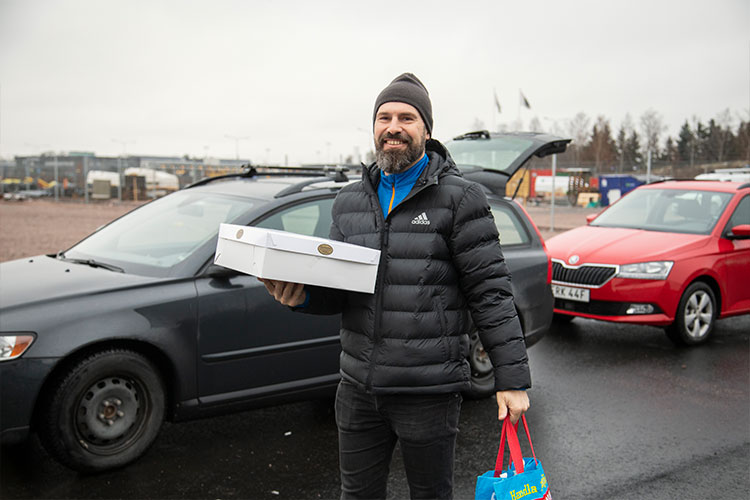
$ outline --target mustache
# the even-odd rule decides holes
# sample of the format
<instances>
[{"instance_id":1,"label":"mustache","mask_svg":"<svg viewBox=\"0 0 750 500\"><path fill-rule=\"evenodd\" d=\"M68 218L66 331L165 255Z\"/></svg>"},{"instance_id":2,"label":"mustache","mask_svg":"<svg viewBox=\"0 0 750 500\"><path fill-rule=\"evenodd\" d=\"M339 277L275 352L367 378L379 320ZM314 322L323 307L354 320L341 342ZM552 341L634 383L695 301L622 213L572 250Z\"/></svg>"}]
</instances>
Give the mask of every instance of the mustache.
<instances>
[{"instance_id":1,"label":"mustache","mask_svg":"<svg viewBox=\"0 0 750 500\"><path fill-rule=\"evenodd\" d=\"M388 132L381 136L379 143L383 144L386 140L398 140L402 141L407 144L409 144L412 142L409 136L405 134L399 133L392 133Z\"/></svg>"}]
</instances>

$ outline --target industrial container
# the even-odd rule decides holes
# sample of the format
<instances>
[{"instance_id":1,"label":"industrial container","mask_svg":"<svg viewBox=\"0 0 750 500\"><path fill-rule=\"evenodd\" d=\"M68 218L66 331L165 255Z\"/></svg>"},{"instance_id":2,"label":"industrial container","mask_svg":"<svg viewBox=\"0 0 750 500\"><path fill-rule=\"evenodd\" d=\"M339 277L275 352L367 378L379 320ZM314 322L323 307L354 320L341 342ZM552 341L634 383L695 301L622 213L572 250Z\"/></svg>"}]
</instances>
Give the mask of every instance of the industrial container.
<instances>
[{"instance_id":1,"label":"industrial container","mask_svg":"<svg viewBox=\"0 0 750 500\"><path fill-rule=\"evenodd\" d=\"M645 182L631 175L621 174L612 174L610 175L603 175L599 176L599 191L601 195L600 202L600 206L607 206L616 201L623 195L641 185Z\"/></svg>"}]
</instances>

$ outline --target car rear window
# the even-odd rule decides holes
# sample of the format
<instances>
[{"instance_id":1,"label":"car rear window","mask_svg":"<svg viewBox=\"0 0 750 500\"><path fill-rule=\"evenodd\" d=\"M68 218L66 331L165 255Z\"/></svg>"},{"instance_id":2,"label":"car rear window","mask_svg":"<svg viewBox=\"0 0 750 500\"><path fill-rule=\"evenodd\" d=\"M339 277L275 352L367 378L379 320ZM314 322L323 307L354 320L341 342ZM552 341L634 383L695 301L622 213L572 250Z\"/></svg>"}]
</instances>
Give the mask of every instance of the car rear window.
<instances>
[{"instance_id":1,"label":"car rear window","mask_svg":"<svg viewBox=\"0 0 750 500\"><path fill-rule=\"evenodd\" d=\"M528 244L530 241L530 237L523 224L519 219L518 216L509 206L501 204L491 204L491 211L499 233L499 239L502 246Z\"/></svg>"},{"instance_id":2,"label":"car rear window","mask_svg":"<svg viewBox=\"0 0 750 500\"><path fill-rule=\"evenodd\" d=\"M449 141L446 146L458 167L479 168L511 173L508 169L524 152L533 146L533 141L517 137L494 137L490 139L479 138L475 139L465 139Z\"/></svg>"}]
</instances>

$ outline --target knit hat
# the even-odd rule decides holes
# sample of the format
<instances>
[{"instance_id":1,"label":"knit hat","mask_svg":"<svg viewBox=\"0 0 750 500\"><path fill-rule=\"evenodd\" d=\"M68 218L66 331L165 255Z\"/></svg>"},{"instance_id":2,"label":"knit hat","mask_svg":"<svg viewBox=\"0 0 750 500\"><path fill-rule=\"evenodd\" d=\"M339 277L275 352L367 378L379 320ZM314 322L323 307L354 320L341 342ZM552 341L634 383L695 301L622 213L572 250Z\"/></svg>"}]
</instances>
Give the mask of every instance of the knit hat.
<instances>
[{"instance_id":1,"label":"knit hat","mask_svg":"<svg viewBox=\"0 0 750 500\"><path fill-rule=\"evenodd\" d=\"M427 132L432 135L433 122L431 102L427 90L420 80L413 73L404 73L397 77L385 88L381 92L376 99L373 114L373 125L378 111L382 104L389 102L402 102L410 105L416 108L421 116L426 126Z\"/></svg>"}]
</instances>

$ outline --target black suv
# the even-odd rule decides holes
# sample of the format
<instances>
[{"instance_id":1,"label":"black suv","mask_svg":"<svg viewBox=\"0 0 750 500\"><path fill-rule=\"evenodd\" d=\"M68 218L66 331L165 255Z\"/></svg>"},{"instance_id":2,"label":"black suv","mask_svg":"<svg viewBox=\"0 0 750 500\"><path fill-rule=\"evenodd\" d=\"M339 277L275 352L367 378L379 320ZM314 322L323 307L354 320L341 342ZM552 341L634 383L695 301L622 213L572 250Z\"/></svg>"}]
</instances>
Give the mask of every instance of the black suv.
<instances>
[{"instance_id":1,"label":"black suv","mask_svg":"<svg viewBox=\"0 0 750 500\"><path fill-rule=\"evenodd\" d=\"M49 452L62 463L79 471L97 471L121 466L138 458L154 440L164 419L177 421L307 398L332 395L339 378L339 317L296 314L274 301L257 279L212 264L221 221L327 237L331 220L331 206L340 187L350 181L342 171L334 172L250 168L240 174L207 179L135 209L105 226L64 252L0 263L0 384L0 429L3 443L22 440L35 429ZM540 339L551 322L550 261L538 232L520 204L491 194L490 202L512 277L516 302L528 347ZM493 393L492 368L475 333L472 337L472 398Z\"/></svg>"}]
</instances>

